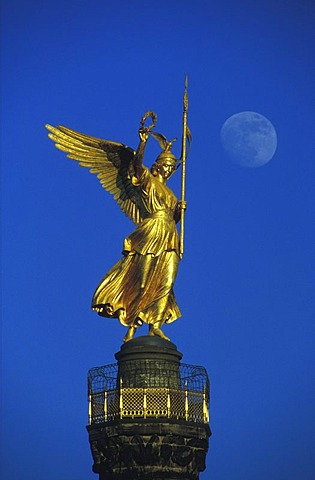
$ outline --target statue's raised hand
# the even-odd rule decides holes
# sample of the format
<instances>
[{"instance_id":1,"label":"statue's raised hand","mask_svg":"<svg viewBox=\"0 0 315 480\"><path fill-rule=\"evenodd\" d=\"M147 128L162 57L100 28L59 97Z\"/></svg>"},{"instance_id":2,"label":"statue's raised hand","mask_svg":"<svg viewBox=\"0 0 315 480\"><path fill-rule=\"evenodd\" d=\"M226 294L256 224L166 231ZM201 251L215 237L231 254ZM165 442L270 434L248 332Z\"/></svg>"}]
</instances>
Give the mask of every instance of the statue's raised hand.
<instances>
[{"instance_id":1,"label":"statue's raised hand","mask_svg":"<svg viewBox=\"0 0 315 480\"><path fill-rule=\"evenodd\" d=\"M143 142L147 142L147 141L149 137L150 131L148 127L140 127L138 131L139 137L142 143Z\"/></svg>"}]
</instances>

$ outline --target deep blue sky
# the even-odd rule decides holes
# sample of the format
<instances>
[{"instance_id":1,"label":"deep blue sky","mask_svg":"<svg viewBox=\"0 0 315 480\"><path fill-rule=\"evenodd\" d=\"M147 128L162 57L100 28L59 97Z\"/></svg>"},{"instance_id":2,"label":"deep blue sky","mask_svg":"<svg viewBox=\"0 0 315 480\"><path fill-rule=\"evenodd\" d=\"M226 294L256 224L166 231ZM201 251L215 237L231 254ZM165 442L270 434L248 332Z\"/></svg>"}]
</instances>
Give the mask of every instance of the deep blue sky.
<instances>
[{"instance_id":1,"label":"deep blue sky","mask_svg":"<svg viewBox=\"0 0 315 480\"><path fill-rule=\"evenodd\" d=\"M213 435L203 480L310 480L315 478L314 451L315 414L314 249L314 119L314 52L315 4L307 0L173 1L38 1L4 0L2 8L2 106L3 338L3 480L86 480L98 477L91 471L92 460L85 428L87 421L86 374L90 367L111 363L122 342L125 329L116 322L100 318L89 309L91 295L104 273L120 258L123 239L134 227L92 176L56 150L45 134L44 123L62 124L94 136L119 141L136 148L139 119L148 108L158 113L158 130L170 138L181 135L182 91L186 71L190 78L190 102L189 123L195 140L187 169L187 194L186 249L174 290L184 317L164 330L184 354L184 362L206 366L212 383L211 411ZM277 129L278 147L274 158L264 167L249 170L230 163L220 144L220 128L229 115L246 110L256 111L267 117ZM145 160L150 166L158 150L152 139ZM180 177L171 180L172 188L179 194Z\"/></svg>"}]
</instances>

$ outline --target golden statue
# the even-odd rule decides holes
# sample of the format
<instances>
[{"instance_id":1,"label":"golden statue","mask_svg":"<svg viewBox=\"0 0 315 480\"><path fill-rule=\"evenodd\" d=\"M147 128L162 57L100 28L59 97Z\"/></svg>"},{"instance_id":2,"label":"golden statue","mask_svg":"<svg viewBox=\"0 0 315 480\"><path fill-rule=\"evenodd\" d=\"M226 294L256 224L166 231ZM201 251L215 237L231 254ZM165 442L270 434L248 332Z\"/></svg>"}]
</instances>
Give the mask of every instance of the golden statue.
<instances>
[{"instance_id":1,"label":"golden statue","mask_svg":"<svg viewBox=\"0 0 315 480\"><path fill-rule=\"evenodd\" d=\"M89 168L92 173L96 174L104 188L111 193L123 212L137 225L136 229L124 239L123 256L104 277L95 291L92 301L92 307L100 316L120 319L120 323L128 328L124 341L132 340L137 327L146 322L149 326L149 335L156 335L169 341L161 329L163 324L172 322L181 316L173 291L173 286L177 275L178 265L183 253L183 220L186 207L184 180L182 184L182 198L179 202L172 191L165 183L181 163L185 174L186 139L191 140L186 120L188 104L187 79L184 97L183 136L181 161L177 161L171 150L173 140L168 142L163 135L151 132L156 123L156 115L152 112L147 112L142 119L139 131L140 141L136 152L123 144L88 136L62 126L53 127L45 125L50 132L49 136L55 143L57 148L67 153L69 158L78 161L81 166ZM149 171L143 164L144 151L150 134L158 140L163 151L157 158ZM181 219L181 242L178 236L176 223ZM144 125L150 116L153 123L149 126Z\"/></svg>"}]
</instances>

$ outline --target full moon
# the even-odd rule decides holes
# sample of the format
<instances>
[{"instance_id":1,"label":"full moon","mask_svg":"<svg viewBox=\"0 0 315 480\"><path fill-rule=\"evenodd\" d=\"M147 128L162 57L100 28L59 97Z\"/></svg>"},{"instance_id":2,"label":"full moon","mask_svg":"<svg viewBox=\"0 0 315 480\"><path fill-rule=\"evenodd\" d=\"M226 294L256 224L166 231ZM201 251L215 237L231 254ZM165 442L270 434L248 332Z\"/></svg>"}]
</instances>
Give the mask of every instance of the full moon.
<instances>
[{"instance_id":1,"label":"full moon","mask_svg":"<svg viewBox=\"0 0 315 480\"><path fill-rule=\"evenodd\" d=\"M262 166L269 162L275 153L277 145L277 137L275 129L271 122L265 117L257 112L245 111L233 115L226 120L222 127L220 134L222 145L224 149L232 161L244 167L248 167L253 168Z\"/></svg>"}]
</instances>

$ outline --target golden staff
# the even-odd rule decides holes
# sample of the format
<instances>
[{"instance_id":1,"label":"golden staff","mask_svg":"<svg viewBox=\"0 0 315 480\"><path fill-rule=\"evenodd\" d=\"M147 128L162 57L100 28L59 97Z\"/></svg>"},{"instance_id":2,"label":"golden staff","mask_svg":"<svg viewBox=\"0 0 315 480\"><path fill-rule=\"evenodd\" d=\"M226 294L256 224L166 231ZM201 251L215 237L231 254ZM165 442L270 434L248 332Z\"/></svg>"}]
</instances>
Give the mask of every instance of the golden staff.
<instances>
[{"instance_id":1,"label":"golden staff","mask_svg":"<svg viewBox=\"0 0 315 480\"><path fill-rule=\"evenodd\" d=\"M183 99L183 122L182 145L182 153L181 157L182 169L182 174L181 197L181 202L185 203L185 189L186 167L186 153L187 131L188 127L187 126L188 104L188 75L186 75L185 84L184 94ZM182 258L184 250L184 218L185 210L181 207L180 218L180 243L179 247L180 253L180 258Z\"/></svg>"}]
</instances>

